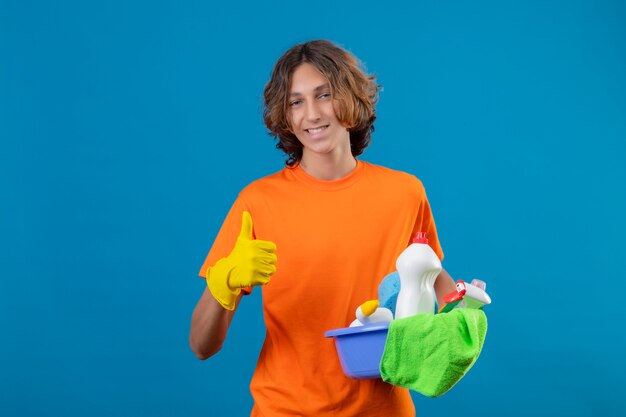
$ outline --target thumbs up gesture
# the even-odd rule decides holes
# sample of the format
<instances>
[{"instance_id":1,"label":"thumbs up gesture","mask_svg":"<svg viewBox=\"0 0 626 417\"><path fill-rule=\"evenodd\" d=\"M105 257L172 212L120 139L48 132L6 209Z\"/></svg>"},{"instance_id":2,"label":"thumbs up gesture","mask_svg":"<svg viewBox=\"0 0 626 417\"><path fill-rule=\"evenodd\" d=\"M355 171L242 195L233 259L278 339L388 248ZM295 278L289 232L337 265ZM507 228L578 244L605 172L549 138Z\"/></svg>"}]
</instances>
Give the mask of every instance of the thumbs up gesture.
<instances>
[{"instance_id":1,"label":"thumbs up gesture","mask_svg":"<svg viewBox=\"0 0 626 417\"><path fill-rule=\"evenodd\" d=\"M241 230L234 248L229 256L235 265L229 277L228 284L230 288L239 288L258 285L264 285L268 283L271 275L276 272L276 246L272 241L254 240L252 235L253 231L253 225L251 216L249 212L244 211L242 217L242 223Z\"/></svg>"},{"instance_id":2,"label":"thumbs up gesture","mask_svg":"<svg viewBox=\"0 0 626 417\"><path fill-rule=\"evenodd\" d=\"M253 239L253 224L250 212L244 211L242 215L242 226L234 248L228 256L220 260L207 271L207 284L212 294L223 307L229 310L234 310L235 301L242 287L264 285L268 283L271 277L276 271L276 246L273 242Z\"/></svg>"}]
</instances>

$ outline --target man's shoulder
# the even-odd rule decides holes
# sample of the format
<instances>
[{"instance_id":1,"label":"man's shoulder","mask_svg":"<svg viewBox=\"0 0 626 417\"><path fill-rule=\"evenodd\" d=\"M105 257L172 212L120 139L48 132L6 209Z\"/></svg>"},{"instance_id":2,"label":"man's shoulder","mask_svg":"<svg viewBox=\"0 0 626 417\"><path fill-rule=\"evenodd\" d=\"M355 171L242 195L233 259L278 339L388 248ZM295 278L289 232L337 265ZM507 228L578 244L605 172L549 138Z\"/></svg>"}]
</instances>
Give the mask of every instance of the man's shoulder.
<instances>
[{"instance_id":1,"label":"man's shoulder","mask_svg":"<svg viewBox=\"0 0 626 417\"><path fill-rule=\"evenodd\" d=\"M381 180L390 182L392 184L400 186L404 185L411 187L424 188L421 180L414 175L407 172L372 163L368 162L363 162L366 166L368 172L370 173L372 177L381 179Z\"/></svg>"},{"instance_id":2,"label":"man's shoulder","mask_svg":"<svg viewBox=\"0 0 626 417\"><path fill-rule=\"evenodd\" d=\"M280 170L257 179L251 182L242 189L241 194L250 195L256 195L260 193L262 194L282 187L289 183L289 179L286 173L287 167Z\"/></svg>"}]
</instances>

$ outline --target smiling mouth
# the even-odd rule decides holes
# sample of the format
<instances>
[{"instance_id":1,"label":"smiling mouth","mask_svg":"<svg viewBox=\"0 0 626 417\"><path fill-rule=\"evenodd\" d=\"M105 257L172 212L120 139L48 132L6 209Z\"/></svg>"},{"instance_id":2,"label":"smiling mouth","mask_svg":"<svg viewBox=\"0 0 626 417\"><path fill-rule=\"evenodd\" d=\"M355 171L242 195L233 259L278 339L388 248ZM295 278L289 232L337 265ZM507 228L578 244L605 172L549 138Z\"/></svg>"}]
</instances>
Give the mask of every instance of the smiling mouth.
<instances>
[{"instance_id":1,"label":"smiling mouth","mask_svg":"<svg viewBox=\"0 0 626 417\"><path fill-rule=\"evenodd\" d=\"M312 134L316 134L321 132L327 128L328 128L329 125L325 125L320 127L314 128L305 129L306 132Z\"/></svg>"}]
</instances>

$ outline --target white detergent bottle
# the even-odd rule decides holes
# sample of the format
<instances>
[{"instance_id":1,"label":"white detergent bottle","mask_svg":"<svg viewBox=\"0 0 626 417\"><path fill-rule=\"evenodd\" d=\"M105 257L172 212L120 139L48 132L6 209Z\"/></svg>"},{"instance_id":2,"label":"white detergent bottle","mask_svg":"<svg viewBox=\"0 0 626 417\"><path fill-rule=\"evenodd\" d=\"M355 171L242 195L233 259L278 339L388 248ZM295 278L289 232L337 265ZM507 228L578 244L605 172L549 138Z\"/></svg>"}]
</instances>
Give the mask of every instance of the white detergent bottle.
<instances>
[{"instance_id":1,"label":"white detergent bottle","mask_svg":"<svg viewBox=\"0 0 626 417\"><path fill-rule=\"evenodd\" d=\"M395 313L395 319L407 317L422 313L434 314L435 304L434 282L442 269L441 263L438 257L429 245L424 232L417 232L411 244L401 253L396 262L396 268L400 277L400 290L398 295Z\"/></svg>"}]
</instances>

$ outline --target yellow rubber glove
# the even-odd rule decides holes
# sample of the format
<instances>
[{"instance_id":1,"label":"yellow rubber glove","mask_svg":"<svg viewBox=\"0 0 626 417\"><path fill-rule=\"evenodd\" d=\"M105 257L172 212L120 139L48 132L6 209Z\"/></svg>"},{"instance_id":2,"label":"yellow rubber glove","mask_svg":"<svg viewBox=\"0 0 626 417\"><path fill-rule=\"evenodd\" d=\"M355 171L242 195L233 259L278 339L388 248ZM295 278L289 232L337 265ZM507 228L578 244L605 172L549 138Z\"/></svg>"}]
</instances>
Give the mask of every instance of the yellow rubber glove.
<instances>
[{"instance_id":1,"label":"yellow rubber glove","mask_svg":"<svg viewBox=\"0 0 626 417\"><path fill-rule=\"evenodd\" d=\"M262 285L268 284L270 278L276 271L276 245L270 241L256 240L252 238L253 226L251 215L247 210L242 213L242 226L234 248L228 256L219 260L215 265L208 269L206 278L208 287L213 296L225 309L234 310L236 299L243 287Z\"/></svg>"}]
</instances>

